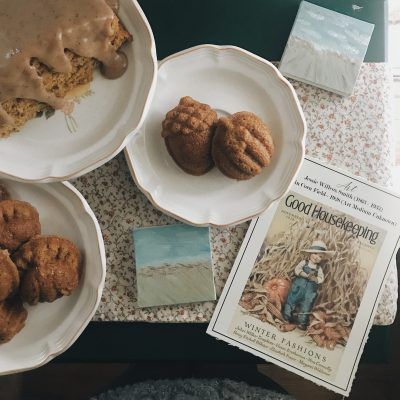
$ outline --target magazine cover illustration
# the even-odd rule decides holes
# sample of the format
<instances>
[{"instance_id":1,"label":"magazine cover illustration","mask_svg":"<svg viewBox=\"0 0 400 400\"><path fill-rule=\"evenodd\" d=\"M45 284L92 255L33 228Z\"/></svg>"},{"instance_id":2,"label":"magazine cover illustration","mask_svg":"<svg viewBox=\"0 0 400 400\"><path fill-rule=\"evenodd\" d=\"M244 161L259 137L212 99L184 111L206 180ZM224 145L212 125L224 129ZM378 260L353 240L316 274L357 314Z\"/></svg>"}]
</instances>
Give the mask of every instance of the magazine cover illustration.
<instances>
[{"instance_id":1,"label":"magazine cover illustration","mask_svg":"<svg viewBox=\"0 0 400 400\"><path fill-rule=\"evenodd\" d=\"M230 334L250 343L254 346L290 360L293 364L322 378L334 378L349 337L371 272L385 235L385 231L323 204L294 192L290 192L282 199L269 228L241 297L230 327Z\"/></svg>"},{"instance_id":2,"label":"magazine cover illustration","mask_svg":"<svg viewBox=\"0 0 400 400\"><path fill-rule=\"evenodd\" d=\"M290 190L266 212L252 221L247 232L207 330L210 335L264 359L340 394L348 396L370 331L389 269L394 267L395 257L400 241L400 196L363 179L311 158L306 158Z\"/></svg>"}]
</instances>

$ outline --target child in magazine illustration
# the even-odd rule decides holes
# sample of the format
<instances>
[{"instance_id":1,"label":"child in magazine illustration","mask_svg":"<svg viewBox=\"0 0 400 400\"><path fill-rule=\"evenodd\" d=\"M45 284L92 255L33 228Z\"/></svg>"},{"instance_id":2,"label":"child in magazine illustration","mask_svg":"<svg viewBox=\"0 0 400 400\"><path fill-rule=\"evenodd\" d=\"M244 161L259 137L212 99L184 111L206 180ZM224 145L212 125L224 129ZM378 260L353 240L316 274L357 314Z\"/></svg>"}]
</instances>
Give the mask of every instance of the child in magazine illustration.
<instances>
[{"instance_id":1,"label":"child in magazine illustration","mask_svg":"<svg viewBox=\"0 0 400 400\"><path fill-rule=\"evenodd\" d=\"M321 266L322 262L330 258L335 252L329 251L325 243L321 241L314 241L310 247L301 251L307 256L296 266L294 271L295 277L292 282L291 287L284 305L282 314L284 319L288 322L293 323L297 323L299 329L306 330L308 325L310 314L312 310L314 302L317 296L319 286L324 282L324 275Z\"/></svg>"}]
</instances>

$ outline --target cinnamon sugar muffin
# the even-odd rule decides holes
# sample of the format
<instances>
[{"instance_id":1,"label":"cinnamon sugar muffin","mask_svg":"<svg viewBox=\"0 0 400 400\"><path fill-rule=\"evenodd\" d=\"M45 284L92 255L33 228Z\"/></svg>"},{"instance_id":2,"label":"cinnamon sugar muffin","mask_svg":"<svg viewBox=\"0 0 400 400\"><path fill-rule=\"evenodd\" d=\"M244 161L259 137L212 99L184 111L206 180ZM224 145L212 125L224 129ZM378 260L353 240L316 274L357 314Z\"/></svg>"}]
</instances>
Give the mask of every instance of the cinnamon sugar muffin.
<instances>
[{"instance_id":1,"label":"cinnamon sugar muffin","mask_svg":"<svg viewBox=\"0 0 400 400\"><path fill-rule=\"evenodd\" d=\"M0 183L0 201L6 200L10 198L10 196L7 189Z\"/></svg>"},{"instance_id":2,"label":"cinnamon sugar muffin","mask_svg":"<svg viewBox=\"0 0 400 400\"><path fill-rule=\"evenodd\" d=\"M35 305L39 302L51 302L65 295L70 295L78 286L81 274L81 256L79 251L75 244L68 240L57 236L40 236L38 235L25 244L13 255L13 259L21 275L20 296L23 300L31 305Z\"/></svg>"},{"instance_id":3,"label":"cinnamon sugar muffin","mask_svg":"<svg viewBox=\"0 0 400 400\"><path fill-rule=\"evenodd\" d=\"M202 175L209 171L214 165L211 155L211 150L212 140L217 120L217 115L215 111L211 109L209 105L201 103L187 96L180 99L179 105L167 113L166 117L162 124L162 135L169 153L179 167L186 172L193 175Z\"/></svg>"},{"instance_id":4,"label":"cinnamon sugar muffin","mask_svg":"<svg viewBox=\"0 0 400 400\"><path fill-rule=\"evenodd\" d=\"M234 114L230 117L223 117L219 119L213 140L212 149L212 156L216 165L224 175L234 179L243 180L249 179L260 173L263 168L269 165L272 156L274 152L274 146L270 129L259 117L250 112L243 111Z\"/></svg>"},{"instance_id":5,"label":"cinnamon sugar muffin","mask_svg":"<svg viewBox=\"0 0 400 400\"><path fill-rule=\"evenodd\" d=\"M0 249L6 249L11 252L17 249L22 244L26 242L35 235L40 234L41 230L41 226L39 220L39 216L38 212L30 203L17 200L5 200L0 202Z\"/></svg>"},{"instance_id":6,"label":"cinnamon sugar muffin","mask_svg":"<svg viewBox=\"0 0 400 400\"><path fill-rule=\"evenodd\" d=\"M17 268L13 262L10 258L7 250L0 250L0 302L4 300L14 294L17 290L20 282L19 278L19 274Z\"/></svg>"},{"instance_id":7,"label":"cinnamon sugar muffin","mask_svg":"<svg viewBox=\"0 0 400 400\"><path fill-rule=\"evenodd\" d=\"M27 312L24 308L20 299L16 295L14 298L8 299L3 302L0 302L0 344L5 343L9 341L24 327L27 316Z\"/></svg>"}]
</instances>

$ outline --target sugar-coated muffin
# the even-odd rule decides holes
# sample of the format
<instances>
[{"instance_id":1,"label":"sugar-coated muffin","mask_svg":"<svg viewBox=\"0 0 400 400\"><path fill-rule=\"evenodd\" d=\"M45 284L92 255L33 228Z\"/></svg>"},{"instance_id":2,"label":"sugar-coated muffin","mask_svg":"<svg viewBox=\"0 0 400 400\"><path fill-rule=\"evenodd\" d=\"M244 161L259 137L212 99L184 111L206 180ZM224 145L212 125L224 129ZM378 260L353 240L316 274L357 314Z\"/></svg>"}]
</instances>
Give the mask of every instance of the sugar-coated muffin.
<instances>
[{"instance_id":1,"label":"sugar-coated muffin","mask_svg":"<svg viewBox=\"0 0 400 400\"><path fill-rule=\"evenodd\" d=\"M8 191L5 186L3 186L0 182L0 201L1 201L5 200L10 199L10 195L9 195Z\"/></svg>"},{"instance_id":2,"label":"sugar-coated muffin","mask_svg":"<svg viewBox=\"0 0 400 400\"><path fill-rule=\"evenodd\" d=\"M6 249L12 252L35 235L40 234L41 230L41 226L39 220L39 216L38 212L30 203L17 200L5 200L0 202L0 249Z\"/></svg>"},{"instance_id":3,"label":"sugar-coated muffin","mask_svg":"<svg viewBox=\"0 0 400 400\"><path fill-rule=\"evenodd\" d=\"M214 165L211 155L211 148L215 127L217 120L217 115L215 111L211 109L209 105L201 103L187 96L180 99L179 105L167 113L162 125L162 135L169 153L179 167L186 172L193 175L202 175L209 171Z\"/></svg>"},{"instance_id":4,"label":"sugar-coated muffin","mask_svg":"<svg viewBox=\"0 0 400 400\"><path fill-rule=\"evenodd\" d=\"M23 246L13 255L13 259L21 275L20 296L24 302L34 305L40 302L51 302L65 295L70 295L78 286L81 274L81 256L79 251L75 244L68 240L57 236L36 236Z\"/></svg>"},{"instance_id":5,"label":"sugar-coated muffin","mask_svg":"<svg viewBox=\"0 0 400 400\"><path fill-rule=\"evenodd\" d=\"M270 164L271 158L274 152L274 145L270 129L259 117L250 112L241 111L229 117L223 117L219 119L213 140L212 149L212 156L216 165L224 175L234 179L243 180L249 179L260 173L262 169Z\"/></svg>"},{"instance_id":6,"label":"sugar-coated muffin","mask_svg":"<svg viewBox=\"0 0 400 400\"><path fill-rule=\"evenodd\" d=\"M27 316L27 312L23 306L21 301L16 295L14 298L8 299L3 302L0 302L0 344L5 343L9 341L24 327Z\"/></svg>"},{"instance_id":7,"label":"sugar-coated muffin","mask_svg":"<svg viewBox=\"0 0 400 400\"><path fill-rule=\"evenodd\" d=\"M16 293L20 283L18 270L14 263L10 258L7 250L0 250L0 302L11 296Z\"/></svg>"}]
</instances>

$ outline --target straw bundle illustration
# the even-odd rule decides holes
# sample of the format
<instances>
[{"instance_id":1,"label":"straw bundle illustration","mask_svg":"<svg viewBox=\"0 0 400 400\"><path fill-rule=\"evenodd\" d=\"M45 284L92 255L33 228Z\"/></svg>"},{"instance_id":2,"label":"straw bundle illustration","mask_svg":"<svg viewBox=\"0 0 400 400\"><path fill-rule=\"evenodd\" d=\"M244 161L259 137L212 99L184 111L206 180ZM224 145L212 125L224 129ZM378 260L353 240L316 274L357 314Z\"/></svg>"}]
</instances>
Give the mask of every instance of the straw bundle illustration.
<instances>
[{"instance_id":1,"label":"straw bundle illustration","mask_svg":"<svg viewBox=\"0 0 400 400\"><path fill-rule=\"evenodd\" d=\"M289 229L274 236L268 243L264 242L240 301L240 305L258 319L269 322L283 331L295 330L296 325L288 323L282 319L281 310L288 293L295 266L305 258L301 250L310 247L313 241L320 240L326 243L328 249L334 251L334 255L322 266L325 277L324 282L320 285L313 309L310 316L310 321L306 334L319 346L332 349L338 344L345 345L357 312L367 280L367 273L360 263L360 244L357 238L350 233L319 220L306 220L302 219L292 223Z\"/></svg>"}]
</instances>

